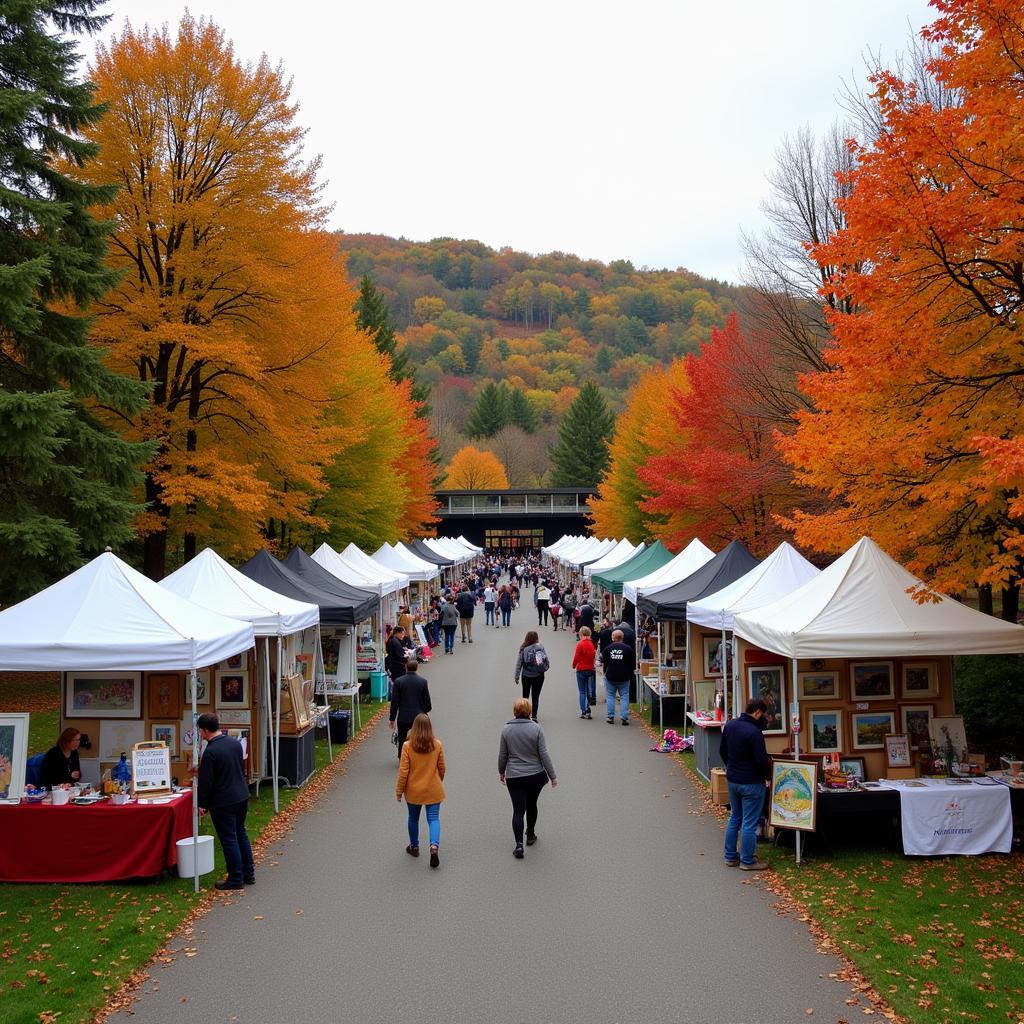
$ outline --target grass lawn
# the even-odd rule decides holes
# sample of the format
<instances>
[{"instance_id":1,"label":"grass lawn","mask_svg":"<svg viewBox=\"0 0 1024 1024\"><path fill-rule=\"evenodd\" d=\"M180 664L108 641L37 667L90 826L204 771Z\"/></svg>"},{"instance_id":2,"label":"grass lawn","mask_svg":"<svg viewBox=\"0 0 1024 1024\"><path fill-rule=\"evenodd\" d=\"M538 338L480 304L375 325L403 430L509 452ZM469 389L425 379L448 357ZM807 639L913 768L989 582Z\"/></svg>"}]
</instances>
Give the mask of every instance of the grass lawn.
<instances>
[{"instance_id":1,"label":"grass lawn","mask_svg":"<svg viewBox=\"0 0 1024 1024\"><path fill-rule=\"evenodd\" d=\"M0 884L0 1019L6 1024L87 1024L131 975L146 964L197 906L210 898L211 883L223 875L224 867L219 844L215 844L216 872L203 879L204 890L194 895L192 880L172 877L149 883L113 883L80 885ZM0 678L0 710L31 710L30 753L50 748L56 740L58 719L56 678L47 683L39 675L26 682ZM273 832L287 816L274 818L272 790L266 784L250 801L247 827L254 841L273 823ZM326 740L320 740L316 752L317 775L304 790L281 789L279 802L282 812L314 788L328 762ZM366 700L361 706L364 729L385 703ZM213 833L208 820L203 820L200 831ZM69 856L73 856L73 835L68 835Z\"/></svg>"},{"instance_id":2,"label":"grass lawn","mask_svg":"<svg viewBox=\"0 0 1024 1024\"><path fill-rule=\"evenodd\" d=\"M1024 1024L1024 858L1020 854L977 857L907 858L892 850L866 845L806 858L798 868L792 849L761 843L757 851L776 871L762 876L780 898L779 908L806 919L818 942L847 958L862 976L860 1000L852 997L850 1020L861 1018L875 994L905 1021L938 1024L961 1022ZM709 789L695 771L693 753L669 755L678 759L695 785Z\"/></svg>"}]
</instances>

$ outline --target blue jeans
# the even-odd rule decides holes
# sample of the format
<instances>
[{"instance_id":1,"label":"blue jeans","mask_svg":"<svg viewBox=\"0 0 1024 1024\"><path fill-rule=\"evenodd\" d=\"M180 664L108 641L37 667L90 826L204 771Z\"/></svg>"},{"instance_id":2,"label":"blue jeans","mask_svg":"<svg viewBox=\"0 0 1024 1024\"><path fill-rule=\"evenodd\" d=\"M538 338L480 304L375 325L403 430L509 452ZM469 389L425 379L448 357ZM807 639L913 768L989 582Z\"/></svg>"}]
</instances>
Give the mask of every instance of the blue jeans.
<instances>
[{"instance_id":1,"label":"blue jeans","mask_svg":"<svg viewBox=\"0 0 1024 1024\"><path fill-rule=\"evenodd\" d=\"M454 641L457 627L454 625L443 625L444 639L444 648L446 653L452 651L454 647Z\"/></svg>"},{"instance_id":2,"label":"blue jeans","mask_svg":"<svg viewBox=\"0 0 1024 1024\"><path fill-rule=\"evenodd\" d=\"M753 864L756 858L757 830L764 806L765 788L764 783L738 783L728 782L728 792L731 809L731 814L725 831L724 850L724 860L732 861L739 857L742 864ZM740 841L740 849L737 855L737 839L739 835Z\"/></svg>"},{"instance_id":3,"label":"blue jeans","mask_svg":"<svg viewBox=\"0 0 1024 1024\"><path fill-rule=\"evenodd\" d=\"M576 679L579 693L580 713L588 713L590 704L591 694L596 692L596 671L592 670L586 670L584 671L576 670Z\"/></svg>"},{"instance_id":4,"label":"blue jeans","mask_svg":"<svg viewBox=\"0 0 1024 1024\"><path fill-rule=\"evenodd\" d=\"M607 718L614 718L616 697L618 694L620 705L620 716L623 721L628 721L629 715L629 693L630 685L628 680L623 682L615 682L605 679L605 689L607 705Z\"/></svg>"},{"instance_id":5,"label":"blue jeans","mask_svg":"<svg viewBox=\"0 0 1024 1024\"><path fill-rule=\"evenodd\" d=\"M238 803L210 809L210 816L224 853L227 872L227 881L241 886L245 878L252 878L254 874L254 863L252 850L245 828L245 822L248 806L248 799Z\"/></svg>"},{"instance_id":6,"label":"blue jeans","mask_svg":"<svg viewBox=\"0 0 1024 1024\"><path fill-rule=\"evenodd\" d=\"M439 814L440 810L440 803L426 804L426 813L429 829L429 840L431 846L439 845L441 831ZM419 825L420 813L422 805L407 802L408 818L407 824L410 843L414 848L419 846Z\"/></svg>"},{"instance_id":7,"label":"blue jeans","mask_svg":"<svg viewBox=\"0 0 1024 1024\"><path fill-rule=\"evenodd\" d=\"M495 624L494 612L495 606L493 602L489 603L485 602L484 606L485 612L485 625L490 625Z\"/></svg>"},{"instance_id":8,"label":"blue jeans","mask_svg":"<svg viewBox=\"0 0 1024 1024\"><path fill-rule=\"evenodd\" d=\"M507 608L501 608L502 624L503 626L508 627L510 626L511 611L511 607Z\"/></svg>"}]
</instances>

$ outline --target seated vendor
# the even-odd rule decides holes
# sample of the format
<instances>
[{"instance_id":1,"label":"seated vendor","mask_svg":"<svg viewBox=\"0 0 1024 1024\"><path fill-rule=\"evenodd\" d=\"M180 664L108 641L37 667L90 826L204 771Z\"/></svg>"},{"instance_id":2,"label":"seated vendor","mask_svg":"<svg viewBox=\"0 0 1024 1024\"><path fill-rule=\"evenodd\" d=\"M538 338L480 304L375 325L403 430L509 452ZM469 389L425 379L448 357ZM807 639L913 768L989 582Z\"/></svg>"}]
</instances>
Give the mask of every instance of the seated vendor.
<instances>
[{"instance_id":1,"label":"seated vendor","mask_svg":"<svg viewBox=\"0 0 1024 1024\"><path fill-rule=\"evenodd\" d=\"M69 727L62 732L56 745L47 751L40 772L40 785L49 789L62 784L76 784L80 781L81 775L78 750L81 739L79 730Z\"/></svg>"}]
</instances>

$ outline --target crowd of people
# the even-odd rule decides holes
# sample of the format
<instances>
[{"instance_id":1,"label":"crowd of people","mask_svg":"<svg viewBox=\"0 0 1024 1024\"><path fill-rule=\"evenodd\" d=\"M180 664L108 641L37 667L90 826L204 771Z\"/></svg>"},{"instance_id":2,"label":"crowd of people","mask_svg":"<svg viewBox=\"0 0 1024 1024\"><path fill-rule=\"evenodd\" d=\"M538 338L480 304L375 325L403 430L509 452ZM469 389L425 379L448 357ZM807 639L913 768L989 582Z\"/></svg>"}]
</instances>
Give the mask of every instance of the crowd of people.
<instances>
[{"instance_id":1,"label":"crowd of people","mask_svg":"<svg viewBox=\"0 0 1024 1024\"><path fill-rule=\"evenodd\" d=\"M513 806L514 857L521 859L537 838L538 797L547 783L558 785L539 716L541 692L552 661L541 639L542 630L571 631L577 637L570 664L577 681L580 720L590 720L597 701L597 672L603 672L607 723L629 726L630 688L637 667L636 632L628 622L614 623L609 615L599 617L586 584L576 580L564 585L532 554L503 559L482 557L472 569L428 600L425 630L429 647L442 647L445 655L454 655L456 634L462 643L472 644L474 620L479 630L512 628L512 619L532 590L532 609L537 618L536 629L529 627L516 653L512 674L523 695L514 702L512 719L502 729L499 746L498 769L500 783L506 786ZM395 795L407 804L408 855L419 857L419 822L424 806L428 823L431 867L438 867L441 831L440 806L444 799L445 762L442 743L434 735L430 717L432 706L427 680L419 673L419 655L405 608L387 639L385 664L391 680L389 723L396 744L400 764Z\"/></svg>"}]
</instances>

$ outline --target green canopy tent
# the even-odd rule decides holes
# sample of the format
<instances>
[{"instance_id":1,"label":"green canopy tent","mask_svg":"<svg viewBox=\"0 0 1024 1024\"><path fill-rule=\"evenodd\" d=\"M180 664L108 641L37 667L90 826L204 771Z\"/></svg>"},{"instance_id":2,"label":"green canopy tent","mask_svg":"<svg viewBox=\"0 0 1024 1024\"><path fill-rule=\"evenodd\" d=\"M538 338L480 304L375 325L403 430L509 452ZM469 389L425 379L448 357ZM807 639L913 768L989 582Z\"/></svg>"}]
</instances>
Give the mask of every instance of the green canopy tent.
<instances>
[{"instance_id":1,"label":"green canopy tent","mask_svg":"<svg viewBox=\"0 0 1024 1024\"><path fill-rule=\"evenodd\" d=\"M657 540L626 562L591 577L593 586L616 595L622 595L623 582L634 579L639 579L670 561L675 556Z\"/></svg>"}]
</instances>

